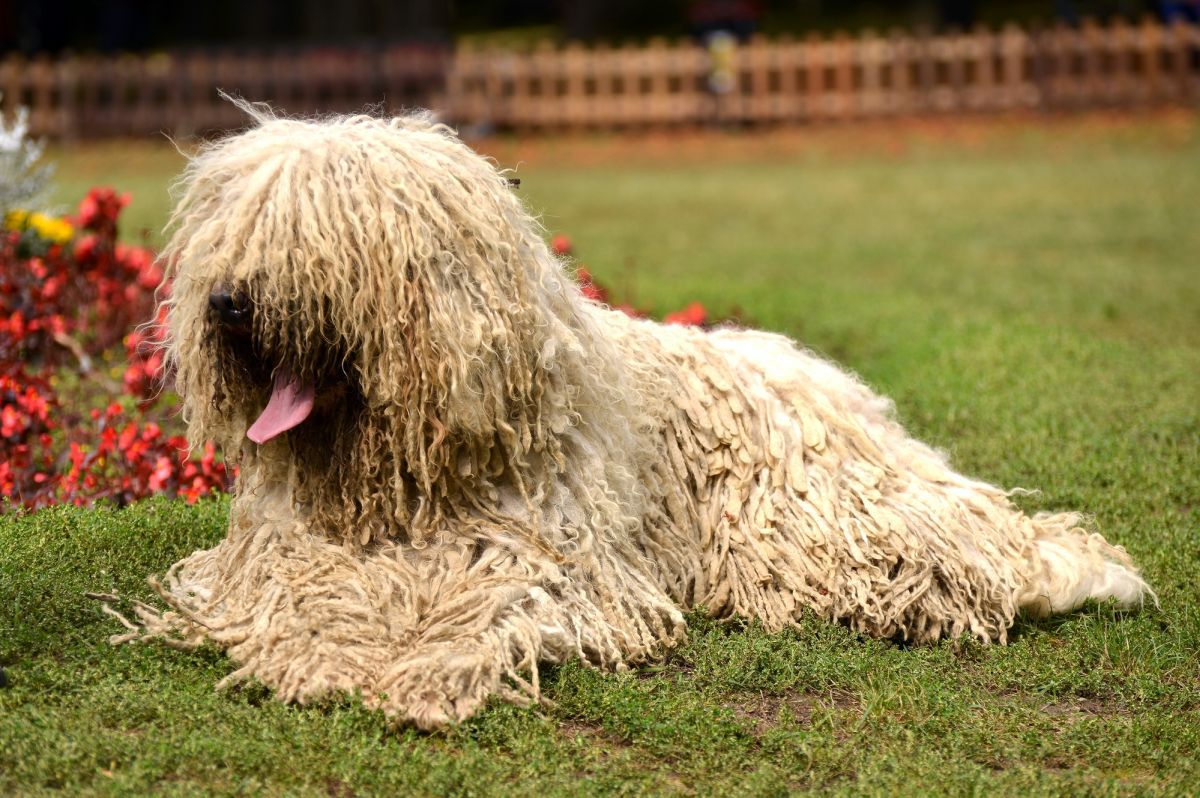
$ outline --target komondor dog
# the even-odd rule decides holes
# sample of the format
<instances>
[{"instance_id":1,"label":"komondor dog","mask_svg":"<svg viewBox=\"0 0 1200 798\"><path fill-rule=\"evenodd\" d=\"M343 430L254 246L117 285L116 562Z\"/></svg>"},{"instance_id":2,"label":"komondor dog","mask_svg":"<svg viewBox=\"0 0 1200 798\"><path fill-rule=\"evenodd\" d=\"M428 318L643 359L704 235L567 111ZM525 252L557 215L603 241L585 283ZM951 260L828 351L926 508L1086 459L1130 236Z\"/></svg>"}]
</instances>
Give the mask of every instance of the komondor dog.
<instances>
[{"instance_id":1,"label":"komondor dog","mask_svg":"<svg viewBox=\"0 0 1200 798\"><path fill-rule=\"evenodd\" d=\"M1063 613L1093 598L1136 607L1150 594L1124 550L1085 530L1075 513L1024 515L1003 490L953 472L943 455L906 435L884 400L850 374L775 334L729 329L708 331L637 320L584 298L497 167L425 116L293 120L243 104L256 120L253 129L203 148L187 168L167 250L169 355L192 441L216 440L241 471L224 540L175 564L157 587L169 611L136 605L141 624L118 640L157 638L185 647L211 640L240 666L225 681L256 677L287 701L352 690L396 719L429 729L468 717L494 694L517 702L538 698L538 663L579 658L600 668L621 669L657 656L684 636L686 610L755 619L775 631L811 612L864 634L921 643L967 634L1002 643L1018 612Z\"/></svg>"}]
</instances>

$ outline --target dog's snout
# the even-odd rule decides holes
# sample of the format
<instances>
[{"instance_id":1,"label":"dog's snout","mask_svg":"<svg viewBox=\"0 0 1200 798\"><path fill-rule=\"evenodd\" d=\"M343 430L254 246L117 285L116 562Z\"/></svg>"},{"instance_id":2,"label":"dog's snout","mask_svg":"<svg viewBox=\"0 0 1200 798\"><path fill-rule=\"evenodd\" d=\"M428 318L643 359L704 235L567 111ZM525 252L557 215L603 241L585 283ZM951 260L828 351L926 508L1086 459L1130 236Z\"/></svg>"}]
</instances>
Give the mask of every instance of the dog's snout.
<instances>
[{"instance_id":1,"label":"dog's snout","mask_svg":"<svg viewBox=\"0 0 1200 798\"><path fill-rule=\"evenodd\" d=\"M220 315L233 310L233 297L231 293L223 287L219 287L209 294L209 307Z\"/></svg>"},{"instance_id":2,"label":"dog's snout","mask_svg":"<svg viewBox=\"0 0 1200 798\"><path fill-rule=\"evenodd\" d=\"M249 303L244 294L233 290L224 285L219 285L209 293L208 302L209 308L223 324L235 328L242 328L248 325L250 313Z\"/></svg>"}]
</instances>

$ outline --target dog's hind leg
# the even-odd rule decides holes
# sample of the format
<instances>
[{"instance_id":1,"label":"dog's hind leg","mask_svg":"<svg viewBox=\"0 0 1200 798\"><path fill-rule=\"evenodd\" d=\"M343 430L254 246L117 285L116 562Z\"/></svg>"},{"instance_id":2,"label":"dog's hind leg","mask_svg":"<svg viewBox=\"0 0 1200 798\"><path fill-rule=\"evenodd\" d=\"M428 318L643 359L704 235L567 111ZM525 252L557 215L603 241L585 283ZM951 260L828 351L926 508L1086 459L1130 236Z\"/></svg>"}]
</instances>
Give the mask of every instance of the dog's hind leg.
<instances>
[{"instance_id":1,"label":"dog's hind leg","mask_svg":"<svg viewBox=\"0 0 1200 798\"><path fill-rule=\"evenodd\" d=\"M1040 514L1030 519L1037 529L1025 571L1027 582L1017 601L1020 608L1037 617L1075 610L1089 600L1105 601L1111 599L1122 609L1139 608L1148 598L1157 604L1157 597L1140 575L1123 548L1109 544L1101 535L1078 528L1078 515L1067 513L1055 514Z\"/></svg>"}]
</instances>

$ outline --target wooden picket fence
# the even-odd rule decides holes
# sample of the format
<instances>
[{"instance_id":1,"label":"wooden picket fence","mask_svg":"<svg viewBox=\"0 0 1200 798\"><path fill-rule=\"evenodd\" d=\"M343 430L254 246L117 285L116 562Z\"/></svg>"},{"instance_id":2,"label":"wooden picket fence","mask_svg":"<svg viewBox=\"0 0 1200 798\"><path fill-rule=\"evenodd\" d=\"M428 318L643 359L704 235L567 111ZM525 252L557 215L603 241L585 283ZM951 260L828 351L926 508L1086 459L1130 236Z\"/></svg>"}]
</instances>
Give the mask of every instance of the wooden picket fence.
<instances>
[{"instance_id":1,"label":"wooden picket fence","mask_svg":"<svg viewBox=\"0 0 1200 798\"><path fill-rule=\"evenodd\" d=\"M544 46L521 52L460 47L456 50L406 46L368 50L321 50L287 53L168 53L140 56L0 60L0 84L5 112L26 105L35 133L62 138L134 135L165 131L178 135L204 134L244 124L239 111L218 97L217 88L294 112L348 111L373 106L384 112L428 106L459 126L482 130L618 129L657 126L785 123L938 113L1143 106L1153 104L1200 104L1200 26L1144 21L1024 30L1016 27L932 36L902 32L823 38L754 40L733 50L724 63L693 42L652 41L643 46ZM713 90L714 63L728 68L726 91Z\"/></svg>"},{"instance_id":2,"label":"wooden picket fence","mask_svg":"<svg viewBox=\"0 0 1200 798\"><path fill-rule=\"evenodd\" d=\"M733 52L733 88L724 94L710 90L712 58L702 47L653 41L646 47L544 47L528 53L457 51L447 81L446 114L461 123L488 124L503 128L601 128L717 122L766 123L851 119L887 115L1018 109L1058 109L1200 102L1200 27L1184 25L1163 26L1150 20L1136 26L1121 21L1102 27L1094 23L1029 32L1015 27L927 37L898 32L884 36L868 32L858 37L755 40Z\"/></svg>"},{"instance_id":3,"label":"wooden picket fence","mask_svg":"<svg viewBox=\"0 0 1200 798\"><path fill-rule=\"evenodd\" d=\"M407 45L375 50L326 49L294 52L175 52L146 55L93 56L23 59L14 55L0 61L0 88L3 112L10 115L19 105L28 109L32 133L62 139L145 135L166 132L180 136L211 133L245 125L245 115L218 95L218 89L256 101L267 101L278 109L298 113L362 110L370 105L384 112L427 106L439 95L449 68L450 53L446 49Z\"/></svg>"}]
</instances>

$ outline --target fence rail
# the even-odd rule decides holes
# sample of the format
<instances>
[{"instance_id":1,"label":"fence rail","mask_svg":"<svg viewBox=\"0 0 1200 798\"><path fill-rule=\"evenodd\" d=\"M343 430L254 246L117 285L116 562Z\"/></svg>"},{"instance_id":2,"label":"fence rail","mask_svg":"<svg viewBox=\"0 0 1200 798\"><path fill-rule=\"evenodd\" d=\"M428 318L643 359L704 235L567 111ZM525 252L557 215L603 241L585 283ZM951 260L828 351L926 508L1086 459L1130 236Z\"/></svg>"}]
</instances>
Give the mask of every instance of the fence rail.
<instances>
[{"instance_id":1,"label":"fence rail","mask_svg":"<svg viewBox=\"0 0 1200 798\"><path fill-rule=\"evenodd\" d=\"M717 123L787 123L916 114L1141 106L1161 103L1200 104L1200 26L1146 22L1023 30L1016 27L933 36L901 32L825 38L754 40L733 50L725 60L692 43L651 42L641 47L544 46L525 52L404 46L371 50L320 50L290 53L166 53L144 56L0 59L0 84L4 111L27 105L35 133L61 138L137 135L165 131L178 135L206 133L241 125L241 113L217 96L218 88L295 112L348 111L374 104L387 111L416 106L433 108L461 126L524 130L619 128ZM714 69L726 70L726 91L714 91Z\"/></svg>"}]
</instances>

